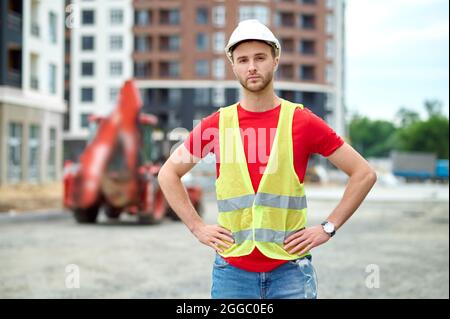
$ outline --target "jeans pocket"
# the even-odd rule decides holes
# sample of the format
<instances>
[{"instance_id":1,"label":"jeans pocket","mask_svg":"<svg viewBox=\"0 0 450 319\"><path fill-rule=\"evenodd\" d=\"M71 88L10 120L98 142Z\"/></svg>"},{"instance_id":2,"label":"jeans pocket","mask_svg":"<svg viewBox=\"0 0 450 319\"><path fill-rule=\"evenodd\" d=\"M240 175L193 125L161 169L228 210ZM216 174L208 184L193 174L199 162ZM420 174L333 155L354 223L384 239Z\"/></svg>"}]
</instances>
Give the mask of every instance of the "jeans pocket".
<instances>
[{"instance_id":1,"label":"jeans pocket","mask_svg":"<svg viewBox=\"0 0 450 319\"><path fill-rule=\"evenodd\" d=\"M214 262L214 268L224 268L228 266L229 264L223 257L218 254L217 253Z\"/></svg>"},{"instance_id":2,"label":"jeans pocket","mask_svg":"<svg viewBox=\"0 0 450 319\"><path fill-rule=\"evenodd\" d=\"M304 299L317 299L317 288L318 284L316 272L313 266L311 261L307 258L302 258L295 261L297 266L300 273L302 277L302 281L304 285Z\"/></svg>"},{"instance_id":3,"label":"jeans pocket","mask_svg":"<svg viewBox=\"0 0 450 319\"><path fill-rule=\"evenodd\" d=\"M306 260L310 262L311 264L312 260L312 256L310 255L308 255L297 259L291 260L290 260L287 262L293 265L298 265L302 260Z\"/></svg>"}]
</instances>

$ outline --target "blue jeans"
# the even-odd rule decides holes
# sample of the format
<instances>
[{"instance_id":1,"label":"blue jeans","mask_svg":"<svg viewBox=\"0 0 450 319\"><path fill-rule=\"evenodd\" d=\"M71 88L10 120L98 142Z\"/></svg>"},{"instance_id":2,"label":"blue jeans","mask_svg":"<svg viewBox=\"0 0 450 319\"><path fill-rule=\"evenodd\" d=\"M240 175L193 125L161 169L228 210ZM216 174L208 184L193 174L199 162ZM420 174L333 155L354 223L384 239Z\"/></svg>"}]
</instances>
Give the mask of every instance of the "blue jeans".
<instances>
[{"instance_id":1,"label":"blue jeans","mask_svg":"<svg viewBox=\"0 0 450 319\"><path fill-rule=\"evenodd\" d=\"M212 282L211 297L214 299L317 299L317 280L315 271L310 259L310 256L288 262L278 267L270 272L251 272L240 269L231 265L224 259L220 255L216 254L212 275Z\"/></svg>"}]
</instances>

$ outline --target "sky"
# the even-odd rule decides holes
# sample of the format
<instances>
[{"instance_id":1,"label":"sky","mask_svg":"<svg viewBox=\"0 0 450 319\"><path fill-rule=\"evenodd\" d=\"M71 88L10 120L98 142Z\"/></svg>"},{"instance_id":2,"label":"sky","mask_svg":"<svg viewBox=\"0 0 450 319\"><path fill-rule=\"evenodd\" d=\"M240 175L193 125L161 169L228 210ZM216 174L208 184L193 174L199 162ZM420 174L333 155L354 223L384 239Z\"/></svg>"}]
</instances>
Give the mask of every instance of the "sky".
<instances>
[{"instance_id":1,"label":"sky","mask_svg":"<svg viewBox=\"0 0 450 319\"><path fill-rule=\"evenodd\" d=\"M346 61L347 65L346 84L346 104L350 115L356 113L375 119L394 121L396 112L402 106L417 112L425 119L427 114L423 106L425 99L437 99L442 101L444 114L448 117L449 93L449 0L347 0L346 25Z\"/></svg>"}]
</instances>

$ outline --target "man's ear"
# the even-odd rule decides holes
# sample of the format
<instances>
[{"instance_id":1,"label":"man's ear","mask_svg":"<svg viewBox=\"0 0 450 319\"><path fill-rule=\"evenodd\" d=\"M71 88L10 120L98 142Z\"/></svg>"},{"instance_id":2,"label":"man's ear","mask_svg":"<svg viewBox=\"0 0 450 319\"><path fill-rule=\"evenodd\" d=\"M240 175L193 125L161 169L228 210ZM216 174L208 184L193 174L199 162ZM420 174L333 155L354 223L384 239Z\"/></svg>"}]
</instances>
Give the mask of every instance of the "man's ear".
<instances>
[{"instance_id":1,"label":"man's ear","mask_svg":"<svg viewBox=\"0 0 450 319\"><path fill-rule=\"evenodd\" d=\"M277 58L274 58L274 72L276 72L278 68L279 64L279 57L275 57Z\"/></svg>"}]
</instances>

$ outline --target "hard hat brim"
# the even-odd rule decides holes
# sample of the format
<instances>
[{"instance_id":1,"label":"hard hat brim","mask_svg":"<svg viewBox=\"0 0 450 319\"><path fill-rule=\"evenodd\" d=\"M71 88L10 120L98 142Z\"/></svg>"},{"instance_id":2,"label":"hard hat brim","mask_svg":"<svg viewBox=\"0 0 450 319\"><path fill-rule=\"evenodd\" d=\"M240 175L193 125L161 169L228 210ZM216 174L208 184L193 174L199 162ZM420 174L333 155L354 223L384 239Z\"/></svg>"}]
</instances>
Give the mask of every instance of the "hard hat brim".
<instances>
[{"instance_id":1,"label":"hard hat brim","mask_svg":"<svg viewBox=\"0 0 450 319\"><path fill-rule=\"evenodd\" d=\"M275 49L275 57L279 58L281 54L281 49L279 43L268 41L265 39L261 39L256 38L252 39L246 39L238 41L234 43L228 44L226 48L225 47L225 52L227 57L230 61L232 64L232 54L236 47L245 42L253 41L257 41L265 43Z\"/></svg>"}]
</instances>

